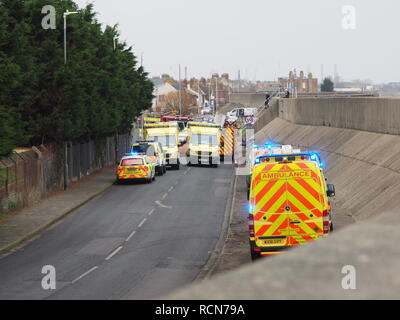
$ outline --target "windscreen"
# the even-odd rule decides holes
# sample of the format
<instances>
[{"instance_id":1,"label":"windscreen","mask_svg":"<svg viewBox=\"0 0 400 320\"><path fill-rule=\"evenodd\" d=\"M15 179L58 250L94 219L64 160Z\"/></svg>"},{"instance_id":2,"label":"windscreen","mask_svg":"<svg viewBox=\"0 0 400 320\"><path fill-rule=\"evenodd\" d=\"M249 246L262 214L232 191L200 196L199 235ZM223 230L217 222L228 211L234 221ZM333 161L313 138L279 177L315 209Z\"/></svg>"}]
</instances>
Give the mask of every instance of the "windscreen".
<instances>
[{"instance_id":1,"label":"windscreen","mask_svg":"<svg viewBox=\"0 0 400 320\"><path fill-rule=\"evenodd\" d=\"M141 153L145 154L147 150L149 147L149 145L147 144L140 144L138 145L134 145L132 148L131 152L136 153Z\"/></svg>"},{"instance_id":2,"label":"windscreen","mask_svg":"<svg viewBox=\"0 0 400 320\"><path fill-rule=\"evenodd\" d=\"M133 159L126 159L122 160L121 166L122 164L122 166L126 166L143 165L144 164L143 159L139 158L135 158Z\"/></svg>"},{"instance_id":3,"label":"windscreen","mask_svg":"<svg viewBox=\"0 0 400 320\"><path fill-rule=\"evenodd\" d=\"M196 144L214 145L218 145L219 143L217 135L205 134L192 134L191 137L191 143Z\"/></svg>"},{"instance_id":4,"label":"windscreen","mask_svg":"<svg viewBox=\"0 0 400 320\"><path fill-rule=\"evenodd\" d=\"M154 146L150 145L146 143L142 143L137 145L132 146L131 152L134 153L141 154L145 154L149 156L154 156L155 151Z\"/></svg>"},{"instance_id":5,"label":"windscreen","mask_svg":"<svg viewBox=\"0 0 400 320\"><path fill-rule=\"evenodd\" d=\"M156 142L160 142L163 147L174 146L178 145L177 144L175 135L164 135L162 136L150 136L150 139L154 140Z\"/></svg>"},{"instance_id":6,"label":"windscreen","mask_svg":"<svg viewBox=\"0 0 400 320\"><path fill-rule=\"evenodd\" d=\"M184 122L180 121L178 123L179 131L183 131L186 127Z\"/></svg>"}]
</instances>

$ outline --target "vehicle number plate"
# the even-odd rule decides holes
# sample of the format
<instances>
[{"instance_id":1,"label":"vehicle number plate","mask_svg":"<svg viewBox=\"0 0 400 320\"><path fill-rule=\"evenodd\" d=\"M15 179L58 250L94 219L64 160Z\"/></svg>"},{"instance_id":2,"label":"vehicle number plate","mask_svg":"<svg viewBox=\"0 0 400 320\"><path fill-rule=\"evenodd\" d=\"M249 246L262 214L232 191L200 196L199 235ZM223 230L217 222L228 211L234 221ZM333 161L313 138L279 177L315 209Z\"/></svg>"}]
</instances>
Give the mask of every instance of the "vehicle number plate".
<instances>
[{"instance_id":1,"label":"vehicle number plate","mask_svg":"<svg viewBox=\"0 0 400 320\"><path fill-rule=\"evenodd\" d=\"M286 241L286 239L267 239L269 240L264 240L263 243L264 245L271 246L280 245L284 245Z\"/></svg>"}]
</instances>

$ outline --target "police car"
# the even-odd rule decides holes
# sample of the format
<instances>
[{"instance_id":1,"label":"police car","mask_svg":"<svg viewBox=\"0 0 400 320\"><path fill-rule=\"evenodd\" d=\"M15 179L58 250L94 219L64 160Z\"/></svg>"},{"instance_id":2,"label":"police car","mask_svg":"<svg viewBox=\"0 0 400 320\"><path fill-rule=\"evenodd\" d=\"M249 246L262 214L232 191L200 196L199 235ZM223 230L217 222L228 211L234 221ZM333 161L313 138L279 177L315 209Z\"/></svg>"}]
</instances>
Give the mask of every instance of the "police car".
<instances>
[{"instance_id":1,"label":"police car","mask_svg":"<svg viewBox=\"0 0 400 320\"><path fill-rule=\"evenodd\" d=\"M149 160L146 155L141 155L133 153L129 153L122 157L116 170L116 182L117 184L123 181L127 181L131 180L142 179L149 183L155 180L156 170L156 165L154 161Z\"/></svg>"}]
</instances>

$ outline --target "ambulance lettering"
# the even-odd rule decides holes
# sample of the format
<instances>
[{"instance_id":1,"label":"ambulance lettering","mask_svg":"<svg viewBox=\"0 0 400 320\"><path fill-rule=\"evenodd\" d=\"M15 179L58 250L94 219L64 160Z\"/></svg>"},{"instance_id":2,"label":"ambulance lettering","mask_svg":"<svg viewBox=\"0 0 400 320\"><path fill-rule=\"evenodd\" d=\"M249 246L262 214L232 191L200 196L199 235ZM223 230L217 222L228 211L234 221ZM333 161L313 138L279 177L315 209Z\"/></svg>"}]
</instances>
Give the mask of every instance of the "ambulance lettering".
<instances>
[{"instance_id":1,"label":"ambulance lettering","mask_svg":"<svg viewBox=\"0 0 400 320\"><path fill-rule=\"evenodd\" d=\"M293 178L312 178L311 171L291 171L289 172L273 172L261 173L261 180L275 180Z\"/></svg>"}]
</instances>

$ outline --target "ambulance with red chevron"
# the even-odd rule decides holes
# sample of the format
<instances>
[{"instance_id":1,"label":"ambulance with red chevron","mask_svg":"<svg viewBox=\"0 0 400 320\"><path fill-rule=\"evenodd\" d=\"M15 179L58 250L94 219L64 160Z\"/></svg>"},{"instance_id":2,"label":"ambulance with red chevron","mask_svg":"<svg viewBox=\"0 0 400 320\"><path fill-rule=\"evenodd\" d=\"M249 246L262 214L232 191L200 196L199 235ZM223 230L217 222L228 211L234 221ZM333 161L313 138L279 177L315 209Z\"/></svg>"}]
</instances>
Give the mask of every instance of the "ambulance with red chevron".
<instances>
[{"instance_id":1,"label":"ambulance with red chevron","mask_svg":"<svg viewBox=\"0 0 400 320\"><path fill-rule=\"evenodd\" d=\"M326 183L323 171L323 164L318 153L314 152L285 152L284 147L279 155L277 152L262 155L256 158L251 180L249 199L249 229L251 256L253 260L261 256L278 254L286 249L312 241L325 236L332 230L331 207L328 198L335 195L334 186Z\"/></svg>"}]
</instances>

